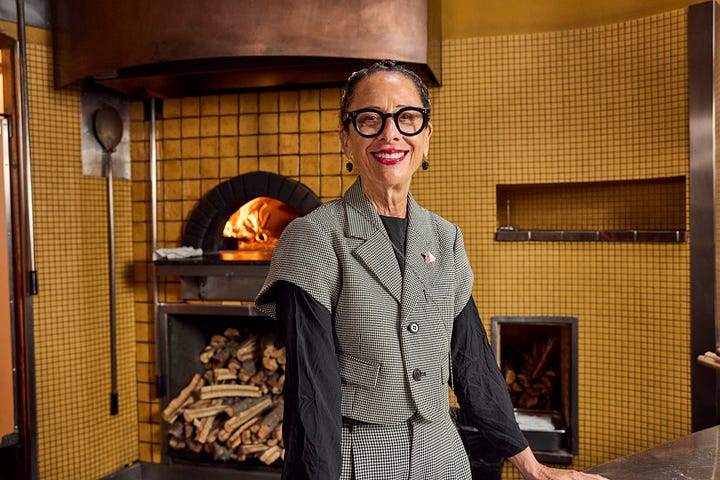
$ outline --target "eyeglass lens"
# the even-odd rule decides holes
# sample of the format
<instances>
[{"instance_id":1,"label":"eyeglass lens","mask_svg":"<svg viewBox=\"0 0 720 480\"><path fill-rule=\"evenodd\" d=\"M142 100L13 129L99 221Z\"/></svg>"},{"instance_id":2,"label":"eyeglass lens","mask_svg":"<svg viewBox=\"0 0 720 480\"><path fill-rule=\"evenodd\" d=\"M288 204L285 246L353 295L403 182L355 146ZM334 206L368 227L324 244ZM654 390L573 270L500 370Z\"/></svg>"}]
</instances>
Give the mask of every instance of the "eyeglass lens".
<instances>
[{"instance_id":1,"label":"eyeglass lens","mask_svg":"<svg viewBox=\"0 0 720 480\"><path fill-rule=\"evenodd\" d=\"M425 127L427 123L427 111L416 107L405 107L394 113L383 113L374 109L363 109L355 112L351 112L355 129L361 135L367 137L377 136L385 127L385 123L388 117L393 118L395 125L400 133L407 136L411 136L419 134Z\"/></svg>"}]
</instances>

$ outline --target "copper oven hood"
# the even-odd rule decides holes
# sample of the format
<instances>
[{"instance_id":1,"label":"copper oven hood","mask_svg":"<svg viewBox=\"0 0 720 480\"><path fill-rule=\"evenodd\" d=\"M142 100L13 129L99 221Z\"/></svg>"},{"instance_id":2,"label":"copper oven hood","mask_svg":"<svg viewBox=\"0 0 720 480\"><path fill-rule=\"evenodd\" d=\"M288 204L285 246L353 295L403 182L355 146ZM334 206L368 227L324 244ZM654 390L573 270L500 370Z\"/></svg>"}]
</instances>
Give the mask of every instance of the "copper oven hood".
<instances>
[{"instance_id":1,"label":"copper oven hood","mask_svg":"<svg viewBox=\"0 0 720 480\"><path fill-rule=\"evenodd\" d=\"M344 81L351 72L367 64L369 60L390 58L410 64L432 86L440 83L441 45L440 0L359 0L349 3L332 0L217 0L210 2L191 0L126 0L121 2L102 0L58 0L53 2L53 23L56 87L62 87L88 79L130 95L172 97L265 88L335 85Z\"/></svg>"}]
</instances>

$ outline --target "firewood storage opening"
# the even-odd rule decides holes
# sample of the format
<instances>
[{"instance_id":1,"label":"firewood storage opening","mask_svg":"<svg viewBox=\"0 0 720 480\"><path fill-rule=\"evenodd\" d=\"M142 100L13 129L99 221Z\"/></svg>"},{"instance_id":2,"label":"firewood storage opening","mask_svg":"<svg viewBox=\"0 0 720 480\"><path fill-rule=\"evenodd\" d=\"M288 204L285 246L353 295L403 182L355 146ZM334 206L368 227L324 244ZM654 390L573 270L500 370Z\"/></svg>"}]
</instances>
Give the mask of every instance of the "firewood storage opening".
<instances>
[{"instance_id":1,"label":"firewood storage opening","mask_svg":"<svg viewBox=\"0 0 720 480\"><path fill-rule=\"evenodd\" d=\"M541 461L562 465L569 465L578 451L577 336L577 319L573 317L538 317L526 316L509 317L492 317L491 329L492 345L515 409L516 418L534 453Z\"/></svg>"},{"instance_id":2,"label":"firewood storage opening","mask_svg":"<svg viewBox=\"0 0 720 480\"><path fill-rule=\"evenodd\" d=\"M282 428L285 349L278 337L274 322L250 306L166 304L160 306L158 317L161 349L161 374L158 384L162 399L163 441L163 463L215 466L257 471L281 472L283 455Z\"/></svg>"}]
</instances>

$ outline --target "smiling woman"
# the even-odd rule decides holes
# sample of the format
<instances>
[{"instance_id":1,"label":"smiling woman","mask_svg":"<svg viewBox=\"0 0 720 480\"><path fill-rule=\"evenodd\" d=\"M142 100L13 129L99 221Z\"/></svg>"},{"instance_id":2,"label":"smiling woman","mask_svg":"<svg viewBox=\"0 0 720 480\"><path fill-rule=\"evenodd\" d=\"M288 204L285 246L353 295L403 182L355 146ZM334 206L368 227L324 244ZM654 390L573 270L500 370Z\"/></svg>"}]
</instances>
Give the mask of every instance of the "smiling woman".
<instances>
[{"instance_id":1,"label":"smiling woman","mask_svg":"<svg viewBox=\"0 0 720 480\"><path fill-rule=\"evenodd\" d=\"M342 97L340 139L345 155L358 165L358 178L342 198L327 203L288 224L275 249L267 278L256 300L257 306L278 321L286 349L283 436L286 451L283 479L336 478L343 480L373 480L379 478L431 478L435 480L469 480L472 476L470 462L450 413L448 388L450 384L468 421L488 438L494 454L509 459L527 480L598 479L603 477L545 467L536 460L515 419L512 403L472 298L473 277L460 228L418 205L410 193L410 181L429 151L432 128L428 90L416 74L393 61L382 61L351 75Z\"/></svg>"}]
</instances>

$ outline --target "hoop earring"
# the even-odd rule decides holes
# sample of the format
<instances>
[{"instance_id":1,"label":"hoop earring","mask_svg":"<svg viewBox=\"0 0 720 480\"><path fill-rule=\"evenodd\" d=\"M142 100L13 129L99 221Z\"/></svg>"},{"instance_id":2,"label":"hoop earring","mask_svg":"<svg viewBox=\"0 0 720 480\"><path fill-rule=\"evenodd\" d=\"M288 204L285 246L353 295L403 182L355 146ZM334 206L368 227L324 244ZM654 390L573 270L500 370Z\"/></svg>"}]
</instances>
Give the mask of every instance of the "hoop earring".
<instances>
[{"instance_id":1,"label":"hoop earring","mask_svg":"<svg viewBox=\"0 0 720 480\"><path fill-rule=\"evenodd\" d=\"M421 163L421 168L424 170L428 170L429 168L429 162L427 160L423 160L422 165Z\"/></svg>"},{"instance_id":2,"label":"hoop earring","mask_svg":"<svg viewBox=\"0 0 720 480\"><path fill-rule=\"evenodd\" d=\"M345 166L347 171L349 173L353 171L353 163L350 161L348 161Z\"/></svg>"}]
</instances>

